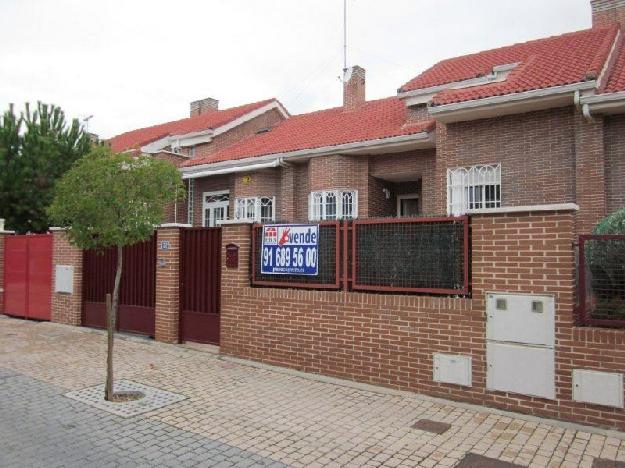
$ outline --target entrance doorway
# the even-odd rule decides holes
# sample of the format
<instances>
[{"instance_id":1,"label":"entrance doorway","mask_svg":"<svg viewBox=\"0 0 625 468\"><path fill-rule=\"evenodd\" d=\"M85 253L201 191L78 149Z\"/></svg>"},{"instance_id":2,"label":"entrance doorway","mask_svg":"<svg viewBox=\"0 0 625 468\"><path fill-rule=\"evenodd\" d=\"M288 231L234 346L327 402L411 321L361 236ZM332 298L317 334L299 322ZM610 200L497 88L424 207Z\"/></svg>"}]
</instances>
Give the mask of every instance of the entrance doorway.
<instances>
[{"instance_id":1,"label":"entrance doorway","mask_svg":"<svg viewBox=\"0 0 625 468\"><path fill-rule=\"evenodd\" d=\"M229 191L221 191L217 192L204 192L203 194L202 227L214 227L219 226L220 221L228 219L229 201Z\"/></svg>"}]
</instances>

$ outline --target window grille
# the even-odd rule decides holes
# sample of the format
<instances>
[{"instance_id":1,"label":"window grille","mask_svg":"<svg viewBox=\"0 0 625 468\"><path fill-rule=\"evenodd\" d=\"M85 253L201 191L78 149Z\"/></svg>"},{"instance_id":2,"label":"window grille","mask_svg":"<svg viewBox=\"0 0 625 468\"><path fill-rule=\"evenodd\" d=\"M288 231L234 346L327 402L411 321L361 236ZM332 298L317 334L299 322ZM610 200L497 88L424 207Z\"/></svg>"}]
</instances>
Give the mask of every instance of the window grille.
<instances>
[{"instance_id":1,"label":"window grille","mask_svg":"<svg viewBox=\"0 0 625 468\"><path fill-rule=\"evenodd\" d=\"M353 219L357 218L358 212L358 207L357 202L359 193L355 190L332 190L330 191L322 191L312 192L309 196L309 220L330 220Z\"/></svg>"},{"instance_id":2,"label":"window grille","mask_svg":"<svg viewBox=\"0 0 625 468\"><path fill-rule=\"evenodd\" d=\"M462 167L448 170L447 176L448 182L448 214L458 216L476 210L488 208L496 208L501 207L501 164L494 165L478 165L470 167Z\"/></svg>"},{"instance_id":3,"label":"window grille","mask_svg":"<svg viewBox=\"0 0 625 468\"><path fill-rule=\"evenodd\" d=\"M193 226L194 218L194 179L188 179L188 186L187 184L188 189L187 206L188 210L187 217L187 223Z\"/></svg>"},{"instance_id":4,"label":"window grille","mask_svg":"<svg viewBox=\"0 0 625 468\"><path fill-rule=\"evenodd\" d=\"M270 197L263 196L259 197L254 197L236 198L235 203L235 218L239 220L248 220L258 222L268 222L275 221L275 197Z\"/></svg>"}]
</instances>

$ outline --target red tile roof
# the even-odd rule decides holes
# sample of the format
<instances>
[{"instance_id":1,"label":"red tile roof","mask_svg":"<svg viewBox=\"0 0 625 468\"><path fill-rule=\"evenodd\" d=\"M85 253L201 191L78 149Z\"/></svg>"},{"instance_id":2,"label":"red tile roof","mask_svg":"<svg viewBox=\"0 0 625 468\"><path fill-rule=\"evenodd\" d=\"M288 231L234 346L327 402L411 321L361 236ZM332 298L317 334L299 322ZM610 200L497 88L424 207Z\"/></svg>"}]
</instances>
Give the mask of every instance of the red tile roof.
<instances>
[{"instance_id":1,"label":"red tile roof","mask_svg":"<svg viewBox=\"0 0 625 468\"><path fill-rule=\"evenodd\" d=\"M189 161L184 165L189 166L295 151L391 137L418 133L432 130L435 126L434 120L426 120L421 122L407 123L407 111L403 102L397 96L378 100L368 101L358 108L351 110L345 110L341 107L293 116L279 123L268 132L254 135L223 149L208 157Z\"/></svg>"},{"instance_id":2,"label":"red tile roof","mask_svg":"<svg viewBox=\"0 0 625 468\"><path fill-rule=\"evenodd\" d=\"M611 49L618 30L618 25L607 27L590 29L532 41L441 61L432 67L403 85L400 91L406 92L470 79L491 74L495 66L519 63L509 74L505 81L481 85L455 90L448 89L437 94L433 100L433 105L453 103L577 83L597 78L602 70Z\"/></svg>"},{"instance_id":3,"label":"red tile roof","mask_svg":"<svg viewBox=\"0 0 625 468\"><path fill-rule=\"evenodd\" d=\"M620 46L620 50L617 51L618 55L615 61L606 84L601 93L612 93L625 91L625 41L622 40Z\"/></svg>"},{"instance_id":4,"label":"red tile roof","mask_svg":"<svg viewBox=\"0 0 625 468\"><path fill-rule=\"evenodd\" d=\"M216 128L226 124L242 116L275 100L274 98L240 106L212 112L192 117L126 132L111 138L110 143L113 151L119 152L133 149L137 149L149 143L170 135L179 135Z\"/></svg>"}]
</instances>

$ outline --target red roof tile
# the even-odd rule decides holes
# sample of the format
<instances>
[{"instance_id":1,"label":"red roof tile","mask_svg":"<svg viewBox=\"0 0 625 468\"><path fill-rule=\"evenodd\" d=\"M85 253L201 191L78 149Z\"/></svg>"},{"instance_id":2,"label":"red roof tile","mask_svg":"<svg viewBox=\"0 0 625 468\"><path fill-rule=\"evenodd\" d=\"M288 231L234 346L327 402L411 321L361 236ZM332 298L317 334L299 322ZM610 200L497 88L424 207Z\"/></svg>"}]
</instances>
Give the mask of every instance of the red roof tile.
<instances>
[{"instance_id":1,"label":"red roof tile","mask_svg":"<svg viewBox=\"0 0 625 468\"><path fill-rule=\"evenodd\" d=\"M590 29L513 45L446 60L440 62L405 84L399 90L406 92L466 80L491 74L495 66L519 63L509 74L505 81L481 85L455 90L444 90L434 97L433 104L438 105L459 102L576 83L594 79L598 77L609 54L619 27L615 25L610 27Z\"/></svg>"},{"instance_id":2,"label":"red roof tile","mask_svg":"<svg viewBox=\"0 0 625 468\"><path fill-rule=\"evenodd\" d=\"M341 107L293 116L279 123L268 132L253 135L208 157L189 161L185 165L190 166L300 150L309 149L418 133L431 130L435 127L435 122L431 120L407 124L407 112L404 104L397 96L368 102L353 110L345 110Z\"/></svg>"},{"instance_id":3,"label":"red roof tile","mask_svg":"<svg viewBox=\"0 0 625 468\"><path fill-rule=\"evenodd\" d=\"M110 143L113 151L119 152L139 148L149 143L170 135L179 135L216 128L226 124L244 115L269 103L276 99L269 99L261 101L243 105L183 119L153 126L129 131L111 138Z\"/></svg>"},{"instance_id":4,"label":"red roof tile","mask_svg":"<svg viewBox=\"0 0 625 468\"><path fill-rule=\"evenodd\" d=\"M621 41L620 48L618 55L615 61L606 84L601 93L612 93L625 91L625 41Z\"/></svg>"}]
</instances>

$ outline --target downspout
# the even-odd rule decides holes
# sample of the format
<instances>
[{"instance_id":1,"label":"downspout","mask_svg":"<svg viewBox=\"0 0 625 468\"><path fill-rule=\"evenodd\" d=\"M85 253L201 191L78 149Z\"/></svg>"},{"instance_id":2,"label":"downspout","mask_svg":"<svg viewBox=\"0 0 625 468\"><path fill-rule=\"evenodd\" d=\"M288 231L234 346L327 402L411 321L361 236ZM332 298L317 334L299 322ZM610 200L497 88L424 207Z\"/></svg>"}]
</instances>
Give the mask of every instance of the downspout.
<instances>
[{"instance_id":1,"label":"downspout","mask_svg":"<svg viewBox=\"0 0 625 468\"><path fill-rule=\"evenodd\" d=\"M574 96L574 103L576 107L580 107L582 112L583 117L589 122L594 122L595 118L592 116L589 104L586 103L584 104L581 103L581 94L579 90L576 90Z\"/></svg>"}]
</instances>

